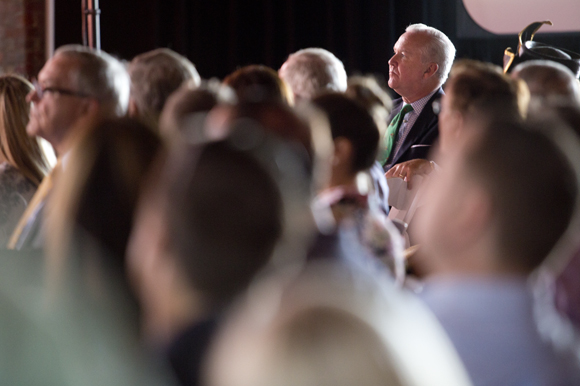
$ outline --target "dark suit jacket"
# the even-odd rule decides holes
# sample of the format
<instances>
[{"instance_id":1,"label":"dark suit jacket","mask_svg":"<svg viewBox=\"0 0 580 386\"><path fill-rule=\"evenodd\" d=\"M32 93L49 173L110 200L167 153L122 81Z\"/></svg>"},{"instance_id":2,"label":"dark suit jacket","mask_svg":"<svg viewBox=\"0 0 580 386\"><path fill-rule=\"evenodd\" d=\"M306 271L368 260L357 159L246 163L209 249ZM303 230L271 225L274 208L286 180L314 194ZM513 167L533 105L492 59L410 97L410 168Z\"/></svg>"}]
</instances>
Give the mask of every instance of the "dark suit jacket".
<instances>
[{"instance_id":1,"label":"dark suit jacket","mask_svg":"<svg viewBox=\"0 0 580 386\"><path fill-rule=\"evenodd\" d=\"M391 154L384 167L385 171L394 165L414 159L420 158L427 159L427 155L430 150L432 145L438 137L438 116L433 112L432 103L443 95L443 91L440 87L433 95L419 115L403 143L397 154ZM398 98L393 101L393 109L387 121L390 122L396 114L398 114L404 104L402 98Z\"/></svg>"}]
</instances>

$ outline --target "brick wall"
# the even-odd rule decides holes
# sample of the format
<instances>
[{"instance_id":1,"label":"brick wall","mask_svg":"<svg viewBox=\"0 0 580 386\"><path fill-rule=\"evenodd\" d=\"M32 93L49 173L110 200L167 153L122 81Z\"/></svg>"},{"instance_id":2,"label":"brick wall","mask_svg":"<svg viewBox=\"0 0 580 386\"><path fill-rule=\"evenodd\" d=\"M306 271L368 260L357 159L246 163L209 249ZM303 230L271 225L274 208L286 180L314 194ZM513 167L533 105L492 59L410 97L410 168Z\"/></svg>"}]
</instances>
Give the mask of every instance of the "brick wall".
<instances>
[{"instance_id":1,"label":"brick wall","mask_svg":"<svg viewBox=\"0 0 580 386\"><path fill-rule=\"evenodd\" d=\"M18 73L29 77L36 76L45 61L45 0L0 0L0 73Z\"/></svg>"}]
</instances>

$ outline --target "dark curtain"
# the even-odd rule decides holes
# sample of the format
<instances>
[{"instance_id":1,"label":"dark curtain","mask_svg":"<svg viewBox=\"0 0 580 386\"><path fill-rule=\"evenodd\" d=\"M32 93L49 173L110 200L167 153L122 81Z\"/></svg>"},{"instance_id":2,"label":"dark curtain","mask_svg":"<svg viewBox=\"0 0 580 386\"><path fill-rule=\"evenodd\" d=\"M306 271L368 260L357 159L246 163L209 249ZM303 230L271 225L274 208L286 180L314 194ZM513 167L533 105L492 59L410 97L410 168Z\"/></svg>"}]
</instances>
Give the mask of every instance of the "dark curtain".
<instances>
[{"instance_id":1,"label":"dark curtain","mask_svg":"<svg viewBox=\"0 0 580 386\"><path fill-rule=\"evenodd\" d=\"M504 49L509 46L516 47L517 35L496 36L481 29L469 18L460 0L121 0L100 0L102 44L104 50L128 60L137 54L158 47L169 47L186 56L194 62L203 77L223 77L240 66L261 63L277 69L291 52L308 47L323 47L335 53L344 63L348 73L371 73L386 77L388 73L388 61L397 38L409 24L420 22L436 27L448 35L455 44L460 58L472 58L501 64ZM81 42L81 2L77 0L55 0L56 33L56 45ZM544 35L539 33L536 40L580 52L580 34L564 34Z\"/></svg>"}]
</instances>

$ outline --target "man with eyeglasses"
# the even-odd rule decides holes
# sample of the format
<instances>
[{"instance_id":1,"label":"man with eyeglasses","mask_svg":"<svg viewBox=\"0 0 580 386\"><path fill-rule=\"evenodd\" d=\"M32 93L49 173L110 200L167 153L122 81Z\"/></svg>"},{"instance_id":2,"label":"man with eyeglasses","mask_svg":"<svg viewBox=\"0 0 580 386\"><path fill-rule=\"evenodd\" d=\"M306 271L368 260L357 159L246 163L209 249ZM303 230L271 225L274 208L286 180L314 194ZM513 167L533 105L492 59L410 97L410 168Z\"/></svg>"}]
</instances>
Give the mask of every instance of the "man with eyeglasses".
<instances>
[{"instance_id":1,"label":"man with eyeglasses","mask_svg":"<svg viewBox=\"0 0 580 386\"><path fill-rule=\"evenodd\" d=\"M379 155L379 161L387 172L386 177L398 177L406 179L407 168L396 168L392 170L393 166L409 160L420 159L425 159L433 143L438 137L438 117L433 111L432 104L443 95L442 86L448 76L455 54L455 47L446 35L434 28L421 24L415 24L407 27L406 32L399 38L394 47L394 55L389 61L389 87L398 93L402 97L394 100L392 112L388 119L389 126L385 135Z\"/></svg>"},{"instance_id":2,"label":"man with eyeglasses","mask_svg":"<svg viewBox=\"0 0 580 386\"><path fill-rule=\"evenodd\" d=\"M58 49L53 57L49 59L38 75L38 81L34 81L35 88L26 98L32 103L27 131L30 136L39 136L47 140L53 147L59 160L55 168L57 172L75 137L97 125L101 120L123 116L127 113L130 88L130 79L122 63L104 52L77 45L67 45ZM42 182L12 235L8 247L16 250L41 248L43 243L41 227L45 202L54 182L55 170Z\"/></svg>"}]
</instances>

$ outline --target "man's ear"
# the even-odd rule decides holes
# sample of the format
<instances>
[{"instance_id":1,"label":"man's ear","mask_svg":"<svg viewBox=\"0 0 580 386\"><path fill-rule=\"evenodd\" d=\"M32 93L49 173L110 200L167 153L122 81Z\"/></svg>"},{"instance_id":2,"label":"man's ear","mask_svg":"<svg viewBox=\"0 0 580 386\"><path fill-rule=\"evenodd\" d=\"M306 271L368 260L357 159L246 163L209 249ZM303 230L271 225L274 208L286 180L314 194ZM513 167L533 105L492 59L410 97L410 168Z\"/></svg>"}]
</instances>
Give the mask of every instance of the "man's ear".
<instances>
[{"instance_id":1,"label":"man's ear","mask_svg":"<svg viewBox=\"0 0 580 386\"><path fill-rule=\"evenodd\" d=\"M432 77L438 71L439 67L437 63L431 62L425 71L423 76L425 80L426 79Z\"/></svg>"}]
</instances>

